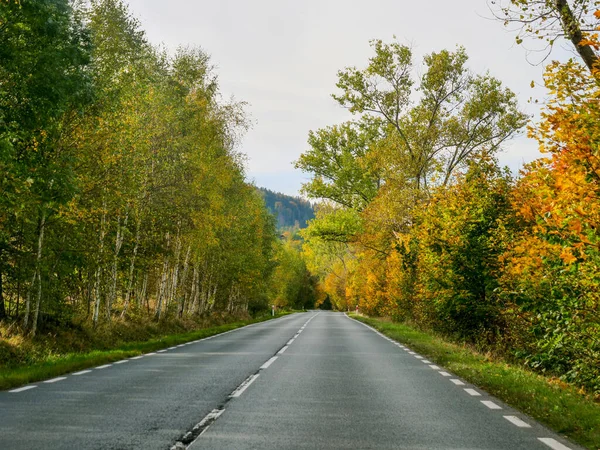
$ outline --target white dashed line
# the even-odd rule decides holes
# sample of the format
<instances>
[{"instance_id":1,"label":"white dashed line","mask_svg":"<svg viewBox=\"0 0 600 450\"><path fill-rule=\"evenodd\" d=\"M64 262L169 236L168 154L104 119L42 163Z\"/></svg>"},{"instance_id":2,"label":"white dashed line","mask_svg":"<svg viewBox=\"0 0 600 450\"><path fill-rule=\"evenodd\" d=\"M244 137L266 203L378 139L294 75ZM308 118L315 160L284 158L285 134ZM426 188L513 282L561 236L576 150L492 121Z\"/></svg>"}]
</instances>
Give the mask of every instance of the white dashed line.
<instances>
[{"instance_id":1,"label":"white dashed line","mask_svg":"<svg viewBox=\"0 0 600 450\"><path fill-rule=\"evenodd\" d=\"M81 370L83 371L76 372L71 375L73 375L77 376L82 375L93 372L90 370Z\"/></svg>"},{"instance_id":2,"label":"white dashed line","mask_svg":"<svg viewBox=\"0 0 600 450\"><path fill-rule=\"evenodd\" d=\"M248 378L234 390L230 396L230 397L235 398L239 397L259 376L259 374L254 374Z\"/></svg>"},{"instance_id":3,"label":"white dashed line","mask_svg":"<svg viewBox=\"0 0 600 450\"><path fill-rule=\"evenodd\" d=\"M273 356L260 367L260 369L266 369L278 358L277 356Z\"/></svg>"},{"instance_id":4,"label":"white dashed line","mask_svg":"<svg viewBox=\"0 0 600 450\"><path fill-rule=\"evenodd\" d=\"M147 353L146 356L156 355L156 352L150 352L152 353Z\"/></svg>"},{"instance_id":5,"label":"white dashed line","mask_svg":"<svg viewBox=\"0 0 600 450\"><path fill-rule=\"evenodd\" d=\"M481 394L477 391L473 389L469 388L466 388L464 389L469 395L474 396L481 396Z\"/></svg>"},{"instance_id":6,"label":"white dashed line","mask_svg":"<svg viewBox=\"0 0 600 450\"><path fill-rule=\"evenodd\" d=\"M423 363L427 364L431 364L431 361L427 360L423 359L425 360L422 360Z\"/></svg>"},{"instance_id":7,"label":"white dashed line","mask_svg":"<svg viewBox=\"0 0 600 450\"><path fill-rule=\"evenodd\" d=\"M518 427L523 428L531 428L531 426L516 416L503 416L504 418L512 423Z\"/></svg>"},{"instance_id":8,"label":"white dashed line","mask_svg":"<svg viewBox=\"0 0 600 450\"><path fill-rule=\"evenodd\" d=\"M290 345L294 342L295 338L293 338L289 340L286 345Z\"/></svg>"},{"instance_id":9,"label":"white dashed line","mask_svg":"<svg viewBox=\"0 0 600 450\"><path fill-rule=\"evenodd\" d=\"M416 355L415 354L415 358L423 360L421 359L424 359L422 356Z\"/></svg>"},{"instance_id":10,"label":"white dashed line","mask_svg":"<svg viewBox=\"0 0 600 450\"><path fill-rule=\"evenodd\" d=\"M158 350L157 353L162 353L168 351L165 349L161 349L163 350Z\"/></svg>"},{"instance_id":11,"label":"white dashed line","mask_svg":"<svg viewBox=\"0 0 600 450\"><path fill-rule=\"evenodd\" d=\"M408 353L412 355L415 355L416 353L409 350Z\"/></svg>"},{"instance_id":12,"label":"white dashed line","mask_svg":"<svg viewBox=\"0 0 600 450\"><path fill-rule=\"evenodd\" d=\"M96 369L104 369L112 366L112 364L105 364L107 365L102 365L95 368Z\"/></svg>"},{"instance_id":13,"label":"white dashed line","mask_svg":"<svg viewBox=\"0 0 600 450\"><path fill-rule=\"evenodd\" d=\"M440 367L436 365L429 365L430 368L436 370L440 370Z\"/></svg>"},{"instance_id":14,"label":"white dashed line","mask_svg":"<svg viewBox=\"0 0 600 450\"><path fill-rule=\"evenodd\" d=\"M140 359L144 357L144 355L139 355L141 356L138 356L130 358L132 360L136 360Z\"/></svg>"},{"instance_id":15,"label":"white dashed line","mask_svg":"<svg viewBox=\"0 0 600 450\"><path fill-rule=\"evenodd\" d=\"M448 377L453 376L449 373L444 371L440 371L439 374L445 377Z\"/></svg>"},{"instance_id":16,"label":"white dashed line","mask_svg":"<svg viewBox=\"0 0 600 450\"><path fill-rule=\"evenodd\" d=\"M538 438L541 442L545 444L554 450L571 450L570 448L564 445L556 440L552 438Z\"/></svg>"},{"instance_id":17,"label":"white dashed line","mask_svg":"<svg viewBox=\"0 0 600 450\"><path fill-rule=\"evenodd\" d=\"M57 382L63 380L67 379L67 377L58 377L48 380L44 381L44 383L48 383L48 384Z\"/></svg>"},{"instance_id":18,"label":"white dashed line","mask_svg":"<svg viewBox=\"0 0 600 450\"><path fill-rule=\"evenodd\" d=\"M8 392L12 393L16 393L21 392L32 389L38 387L35 385L28 385L30 386L26 386L8 391Z\"/></svg>"},{"instance_id":19,"label":"white dashed line","mask_svg":"<svg viewBox=\"0 0 600 450\"><path fill-rule=\"evenodd\" d=\"M285 346L281 349L280 350L278 353L279 354L283 354L288 348L287 344L286 346Z\"/></svg>"},{"instance_id":20,"label":"white dashed line","mask_svg":"<svg viewBox=\"0 0 600 450\"><path fill-rule=\"evenodd\" d=\"M503 408L491 401L483 401L483 400L480 402L490 409L495 410L499 410Z\"/></svg>"},{"instance_id":21,"label":"white dashed line","mask_svg":"<svg viewBox=\"0 0 600 450\"><path fill-rule=\"evenodd\" d=\"M114 363L115 364L121 364L126 363L130 360L121 360Z\"/></svg>"},{"instance_id":22,"label":"white dashed line","mask_svg":"<svg viewBox=\"0 0 600 450\"><path fill-rule=\"evenodd\" d=\"M450 379L450 381L456 385L463 386L461 385L465 385L465 383L458 379Z\"/></svg>"}]
</instances>

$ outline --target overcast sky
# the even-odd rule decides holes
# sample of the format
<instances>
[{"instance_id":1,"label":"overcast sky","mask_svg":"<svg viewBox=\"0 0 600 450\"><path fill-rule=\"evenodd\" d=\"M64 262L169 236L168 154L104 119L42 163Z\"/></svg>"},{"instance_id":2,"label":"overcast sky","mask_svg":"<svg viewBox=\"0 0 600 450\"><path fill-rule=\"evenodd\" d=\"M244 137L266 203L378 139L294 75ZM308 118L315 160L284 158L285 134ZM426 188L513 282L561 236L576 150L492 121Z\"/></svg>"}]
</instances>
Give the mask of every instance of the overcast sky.
<instances>
[{"instance_id":1,"label":"overcast sky","mask_svg":"<svg viewBox=\"0 0 600 450\"><path fill-rule=\"evenodd\" d=\"M461 45L468 51L470 68L477 73L488 71L516 93L525 112L535 114L538 108L526 101L531 97L542 99L543 89L530 87L531 80L542 83L542 67L528 64L524 50L515 44L515 33L505 29L500 22L492 20L486 0L362 0L128 0L132 11L140 21L150 41L173 50L180 45L200 46L210 55L215 65L224 97L248 102L247 110L254 124L241 143L240 150L248 155L247 169L250 180L261 186L288 194L296 194L307 175L293 168L293 163L306 148L308 131L349 120L352 116L330 97L335 92L336 72L346 66L364 67L371 53L368 41L375 38L390 42L394 36L400 41L413 47L417 64L424 54ZM501 163L516 171L522 164L538 157L536 143L522 136L507 144L500 158Z\"/></svg>"}]
</instances>

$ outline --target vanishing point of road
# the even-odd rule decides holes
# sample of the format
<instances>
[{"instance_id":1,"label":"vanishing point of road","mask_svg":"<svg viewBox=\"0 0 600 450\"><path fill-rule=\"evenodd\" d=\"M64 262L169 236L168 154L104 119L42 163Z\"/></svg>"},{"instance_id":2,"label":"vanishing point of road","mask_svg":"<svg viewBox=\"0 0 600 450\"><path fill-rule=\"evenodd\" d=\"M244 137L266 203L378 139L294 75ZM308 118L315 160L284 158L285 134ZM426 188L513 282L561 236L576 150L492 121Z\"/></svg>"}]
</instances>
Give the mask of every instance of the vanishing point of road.
<instances>
[{"instance_id":1,"label":"vanishing point of road","mask_svg":"<svg viewBox=\"0 0 600 450\"><path fill-rule=\"evenodd\" d=\"M405 347L341 313L315 311L262 322L208 338L0 393L0 449L299 449L462 449L561 450L579 448L531 419Z\"/></svg>"}]
</instances>

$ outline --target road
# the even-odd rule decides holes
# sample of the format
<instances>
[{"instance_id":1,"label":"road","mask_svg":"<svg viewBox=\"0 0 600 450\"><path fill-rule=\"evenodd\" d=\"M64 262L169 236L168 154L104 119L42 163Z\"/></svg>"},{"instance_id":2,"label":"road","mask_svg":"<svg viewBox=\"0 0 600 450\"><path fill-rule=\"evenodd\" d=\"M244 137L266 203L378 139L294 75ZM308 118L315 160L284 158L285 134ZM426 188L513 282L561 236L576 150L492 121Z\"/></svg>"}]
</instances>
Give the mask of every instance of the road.
<instances>
[{"instance_id":1,"label":"road","mask_svg":"<svg viewBox=\"0 0 600 450\"><path fill-rule=\"evenodd\" d=\"M264 322L196 342L28 386L22 389L0 393L0 449L169 449L173 448L208 449L463 449L560 450L577 448L531 419L431 363L419 355L340 313L310 312Z\"/></svg>"}]
</instances>

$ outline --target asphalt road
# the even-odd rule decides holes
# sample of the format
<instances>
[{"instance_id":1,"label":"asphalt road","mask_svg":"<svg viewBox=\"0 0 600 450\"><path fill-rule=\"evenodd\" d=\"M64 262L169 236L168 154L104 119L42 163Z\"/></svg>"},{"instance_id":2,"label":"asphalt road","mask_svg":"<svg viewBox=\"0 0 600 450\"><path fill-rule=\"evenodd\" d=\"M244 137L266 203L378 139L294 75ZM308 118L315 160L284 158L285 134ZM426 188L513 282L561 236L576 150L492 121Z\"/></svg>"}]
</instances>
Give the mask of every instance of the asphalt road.
<instances>
[{"instance_id":1,"label":"asphalt road","mask_svg":"<svg viewBox=\"0 0 600 450\"><path fill-rule=\"evenodd\" d=\"M35 384L35 388L0 393L0 449L169 449L173 448L208 449L460 449L561 450L578 448L527 417L364 325L339 313L309 312L257 324L204 340L88 371Z\"/></svg>"}]
</instances>

